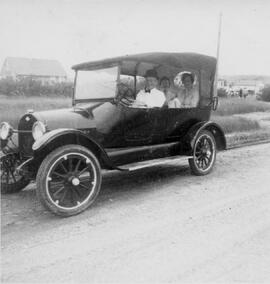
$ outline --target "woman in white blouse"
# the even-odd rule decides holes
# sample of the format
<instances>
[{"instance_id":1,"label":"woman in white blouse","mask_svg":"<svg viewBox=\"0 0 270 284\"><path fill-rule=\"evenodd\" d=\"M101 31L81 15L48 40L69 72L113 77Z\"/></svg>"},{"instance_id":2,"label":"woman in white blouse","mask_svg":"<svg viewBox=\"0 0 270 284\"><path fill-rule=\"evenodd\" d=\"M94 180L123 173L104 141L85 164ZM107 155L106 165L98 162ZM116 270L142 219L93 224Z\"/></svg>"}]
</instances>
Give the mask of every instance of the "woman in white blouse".
<instances>
[{"instance_id":1,"label":"woman in white blouse","mask_svg":"<svg viewBox=\"0 0 270 284\"><path fill-rule=\"evenodd\" d=\"M193 108L198 106L199 100L199 92L195 85L194 84L194 75L191 73L184 73L181 78L182 84L183 82L183 88L182 86L177 94L177 97L173 100L169 102L169 107L174 108Z\"/></svg>"}]
</instances>

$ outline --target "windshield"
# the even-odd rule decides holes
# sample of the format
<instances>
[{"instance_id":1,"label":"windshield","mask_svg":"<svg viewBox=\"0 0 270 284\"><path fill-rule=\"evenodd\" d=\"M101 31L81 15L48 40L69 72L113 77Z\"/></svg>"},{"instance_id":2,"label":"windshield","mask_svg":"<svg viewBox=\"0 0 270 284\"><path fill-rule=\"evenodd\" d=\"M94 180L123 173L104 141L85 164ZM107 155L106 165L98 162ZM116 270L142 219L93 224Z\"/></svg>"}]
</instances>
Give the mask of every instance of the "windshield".
<instances>
[{"instance_id":1,"label":"windshield","mask_svg":"<svg viewBox=\"0 0 270 284\"><path fill-rule=\"evenodd\" d=\"M116 83L118 75L118 66L107 68L96 70L81 70L77 72L77 75L75 91L75 100L103 99L115 97L116 87Z\"/></svg>"}]
</instances>

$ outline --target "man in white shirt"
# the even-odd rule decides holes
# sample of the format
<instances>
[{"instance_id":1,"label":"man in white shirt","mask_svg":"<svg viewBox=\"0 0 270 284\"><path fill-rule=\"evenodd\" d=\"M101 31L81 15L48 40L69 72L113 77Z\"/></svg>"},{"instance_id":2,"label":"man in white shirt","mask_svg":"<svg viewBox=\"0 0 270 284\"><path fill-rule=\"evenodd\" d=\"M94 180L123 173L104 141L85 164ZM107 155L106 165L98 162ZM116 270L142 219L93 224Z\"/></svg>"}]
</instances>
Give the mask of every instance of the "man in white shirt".
<instances>
[{"instance_id":1,"label":"man in white shirt","mask_svg":"<svg viewBox=\"0 0 270 284\"><path fill-rule=\"evenodd\" d=\"M157 89L158 83L159 83L159 79L156 70L148 70L145 75L146 81L146 85L145 89L140 91L137 95L136 100L134 104L134 106L145 106L150 108L155 107L162 107L166 100L165 96L163 92Z\"/></svg>"}]
</instances>

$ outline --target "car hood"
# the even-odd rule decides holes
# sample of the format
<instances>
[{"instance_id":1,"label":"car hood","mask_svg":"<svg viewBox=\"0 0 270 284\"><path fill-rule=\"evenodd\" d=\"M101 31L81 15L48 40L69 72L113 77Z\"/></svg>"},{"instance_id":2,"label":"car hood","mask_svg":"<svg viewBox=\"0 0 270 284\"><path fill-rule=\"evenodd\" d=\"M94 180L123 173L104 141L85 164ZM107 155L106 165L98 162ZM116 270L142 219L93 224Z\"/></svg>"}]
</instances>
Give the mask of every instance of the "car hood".
<instances>
[{"instance_id":1,"label":"car hood","mask_svg":"<svg viewBox=\"0 0 270 284\"><path fill-rule=\"evenodd\" d=\"M57 109L45 111L34 112L32 115L38 120L44 122L47 127L49 131L58 128L64 128L83 129L96 128L96 122L92 113L91 106L87 109L75 107L70 108L62 109Z\"/></svg>"}]
</instances>

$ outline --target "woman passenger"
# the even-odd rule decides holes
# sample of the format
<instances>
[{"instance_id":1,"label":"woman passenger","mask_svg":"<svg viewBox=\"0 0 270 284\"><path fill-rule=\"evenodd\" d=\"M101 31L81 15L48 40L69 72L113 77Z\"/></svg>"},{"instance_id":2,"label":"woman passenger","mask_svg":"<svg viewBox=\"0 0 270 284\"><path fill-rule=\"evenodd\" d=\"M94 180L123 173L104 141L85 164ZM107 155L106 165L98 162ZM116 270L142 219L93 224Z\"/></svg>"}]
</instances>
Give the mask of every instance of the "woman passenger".
<instances>
[{"instance_id":1,"label":"woman passenger","mask_svg":"<svg viewBox=\"0 0 270 284\"><path fill-rule=\"evenodd\" d=\"M170 101L174 99L176 96L177 95L173 93L170 89L170 81L168 77L165 76L161 78L160 83L160 87L159 89L165 94L166 100L166 104L168 105Z\"/></svg>"},{"instance_id":2,"label":"woman passenger","mask_svg":"<svg viewBox=\"0 0 270 284\"><path fill-rule=\"evenodd\" d=\"M181 77L181 82L182 80L183 87L181 87L177 95L177 99L179 100L180 106L182 108L190 108L197 107L199 102L199 94L198 90L194 85L194 75L191 73L183 73Z\"/></svg>"}]
</instances>

